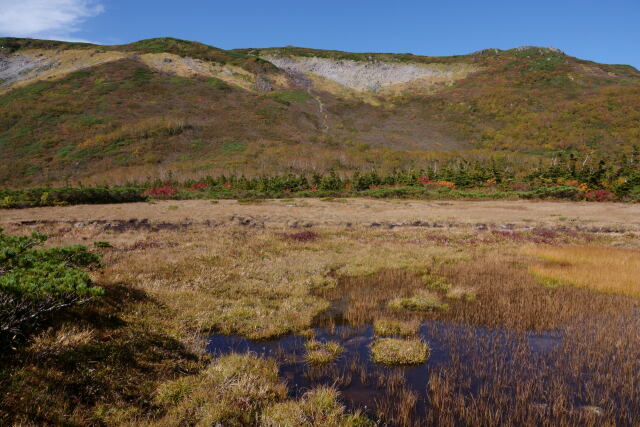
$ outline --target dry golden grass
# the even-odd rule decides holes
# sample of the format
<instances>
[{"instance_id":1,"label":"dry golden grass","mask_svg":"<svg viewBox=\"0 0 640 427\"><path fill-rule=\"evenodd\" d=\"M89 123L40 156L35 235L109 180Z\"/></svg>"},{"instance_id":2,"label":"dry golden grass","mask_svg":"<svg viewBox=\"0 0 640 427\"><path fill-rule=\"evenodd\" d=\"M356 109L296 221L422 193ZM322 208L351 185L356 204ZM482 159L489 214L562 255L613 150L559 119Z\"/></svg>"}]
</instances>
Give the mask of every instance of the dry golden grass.
<instances>
[{"instance_id":1,"label":"dry golden grass","mask_svg":"<svg viewBox=\"0 0 640 427\"><path fill-rule=\"evenodd\" d=\"M95 146L104 146L121 141L137 139L145 139L154 137L178 134L190 126L186 120L166 117L151 117L146 119L124 125L108 133L97 134L80 143L78 147L85 148Z\"/></svg>"},{"instance_id":2,"label":"dry golden grass","mask_svg":"<svg viewBox=\"0 0 640 427\"><path fill-rule=\"evenodd\" d=\"M618 293L633 296L640 296L640 251L632 249L588 246L564 246L560 247L548 246L529 246L523 249L524 253L538 258L543 261L530 267L531 272L548 284L566 284L593 289L602 292Z\"/></svg>"},{"instance_id":3,"label":"dry golden grass","mask_svg":"<svg viewBox=\"0 0 640 427\"><path fill-rule=\"evenodd\" d=\"M397 233L395 238L381 240L388 232L367 229L347 234L339 232L323 232L317 241L301 243L282 238L279 233L265 230L247 230L230 226L215 228L215 238L205 238L202 229L163 233L155 238L174 243L175 247L151 248L134 257L117 255L118 261L106 269L105 275L109 281L123 281L134 284L177 311L178 319L196 330L215 331L227 334L240 334L253 338L266 338L302 330L310 326L312 319L329 305L324 299L311 293L313 289L328 289L336 284L335 276L365 276L381 270L395 268L426 268L433 264L433 259L459 258L460 254L448 248L431 246L430 242L410 245L404 244L411 234ZM377 242L377 249L373 254L369 249L372 242Z\"/></svg>"},{"instance_id":4,"label":"dry golden grass","mask_svg":"<svg viewBox=\"0 0 640 427\"><path fill-rule=\"evenodd\" d=\"M210 426L220 423L224 425L247 425L256 423L256 415L260 408L270 403L284 400L286 393L286 386L278 379L278 368L276 362L249 355L232 354L218 359L196 376L184 376L174 381L164 383L157 391L156 402L168 408L167 414L159 421L154 421L153 425L175 425L186 424L204 426Z\"/></svg>"},{"instance_id":5,"label":"dry golden grass","mask_svg":"<svg viewBox=\"0 0 640 427\"><path fill-rule=\"evenodd\" d=\"M306 393L300 400L277 403L266 408L262 413L260 425L267 427L295 427L328 426L343 427L372 425L370 421L359 412L349 415L345 414L345 410L339 401L339 394L335 389L327 387L320 387Z\"/></svg>"}]
</instances>

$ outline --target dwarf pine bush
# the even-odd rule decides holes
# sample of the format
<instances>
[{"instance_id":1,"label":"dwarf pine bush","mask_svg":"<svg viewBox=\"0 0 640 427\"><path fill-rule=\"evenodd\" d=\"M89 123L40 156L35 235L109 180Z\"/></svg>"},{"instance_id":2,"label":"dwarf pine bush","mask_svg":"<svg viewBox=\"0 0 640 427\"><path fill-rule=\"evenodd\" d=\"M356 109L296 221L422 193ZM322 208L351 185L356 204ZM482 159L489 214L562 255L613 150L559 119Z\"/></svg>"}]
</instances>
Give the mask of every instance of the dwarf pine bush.
<instances>
[{"instance_id":1,"label":"dwarf pine bush","mask_svg":"<svg viewBox=\"0 0 640 427\"><path fill-rule=\"evenodd\" d=\"M25 334L39 322L43 316L86 301L103 293L103 289L94 285L84 268L100 264L99 255L87 251L85 247L81 245L47 249L37 249L48 237L35 231L31 236L13 236L5 234L0 227L0 343L5 343Z\"/></svg>"}]
</instances>

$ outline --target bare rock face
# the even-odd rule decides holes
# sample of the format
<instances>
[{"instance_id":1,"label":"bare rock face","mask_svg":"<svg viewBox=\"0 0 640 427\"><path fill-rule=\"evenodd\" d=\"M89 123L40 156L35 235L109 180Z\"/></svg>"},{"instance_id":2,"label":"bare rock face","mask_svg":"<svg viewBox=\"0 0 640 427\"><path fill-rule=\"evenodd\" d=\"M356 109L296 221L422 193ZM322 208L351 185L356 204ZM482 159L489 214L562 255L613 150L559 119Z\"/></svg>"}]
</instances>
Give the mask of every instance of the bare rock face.
<instances>
[{"instance_id":1,"label":"bare rock face","mask_svg":"<svg viewBox=\"0 0 640 427\"><path fill-rule=\"evenodd\" d=\"M48 70L55 66L56 64L41 55L37 56L27 55L15 54L8 56L0 56L0 85L8 85L26 78L27 75L39 74Z\"/></svg>"},{"instance_id":2,"label":"bare rock face","mask_svg":"<svg viewBox=\"0 0 640 427\"><path fill-rule=\"evenodd\" d=\"M333 81L352 89L372 91L378 91L388 86L401 83L405 83L424 78L434 78L440 80L450 79L455 80L458 75L466 68L470 68L469 64L427 64L393 63L374 61L337 60L325 58L311 57L300 57L268 56L264 58L280 68L294 75L307 74L314 74Z\"/></svg>"},{"instance_id":3,"label":"bare rock face","mask_svg":"<svg viewBox=\"0 0 640 427\"><path fill-rule=\"evenodd\" d=\"M255 87L258 92L263 93L269 92L273 90L272 84L268 77L267 77L263 75L257 75L256 78L255 83Z\"/></svg>"},{"instance_id":4,"label":"bare rock face","mask_svg":"<svg viewBox=\"0 0 640 427\"><path fill-rule=\"evenodd\" d=\"M565 54L563 51L558 48L554 47L549 47L529 46L522 46L515 48L516 51L520 51L536 49L544 52L548 52L561 54Z\"/></svg>"}]
</instances>

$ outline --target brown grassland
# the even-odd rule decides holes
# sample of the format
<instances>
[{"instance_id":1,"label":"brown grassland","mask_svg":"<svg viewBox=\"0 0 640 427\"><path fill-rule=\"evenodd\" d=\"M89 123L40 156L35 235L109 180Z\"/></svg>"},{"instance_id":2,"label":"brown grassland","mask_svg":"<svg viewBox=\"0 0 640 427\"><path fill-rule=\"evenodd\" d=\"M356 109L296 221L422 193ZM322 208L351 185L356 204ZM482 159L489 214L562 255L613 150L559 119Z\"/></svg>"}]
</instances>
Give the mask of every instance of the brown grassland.
<instances>
[{"instance_id":1,"label":"brown grassland","mask_svg":"<svg viewBox=\"0 0 640 427\"><path fill-rule=\"evenodd\" d=\"M352 199L341 203L313 200L245 205L230 201L173 201L168 203L42 208L0 212L0 225L7 233L25 234L38 230L50 235L48 246L83 244L102 254L104 267L92 273L95 282L106 289L104 297L63 314L0 358L0 425L64 424L69 425L364 425L375 422L413 426L420 399L429 400L423 423L445 425L577 425L640 424L640 388L636 377L640 369L640 299L640 224L636 205L502 202L394 202ZM210 355L204 351L211 332L265 340L297 332L308 337L309 363L331 364L345 350L338 344L316 342L308 329L334 320L325 316L339 297L349 302L341 315L350 325L375 324L378 343L411 343L414 348L393 348L394 355L412 349L411 363L429 356L429 344L412 337L422 321L442 322L500 332L480 339L466 330L443 334L452 362L431 372L422 398L391 373L380 380L392 398L376 403L374 412L347 407L339 391L346 377L337 378L333 387L315 386L299 397L288 394L288 382L279 375L278 361L251 354ZM532 357L528 335L557 332L562 339L550 359ZM414 310L404 304L388 306L394 299L423 301L428 295L436 303ZM108 241L112 247L94 248L96 241Z\"/></svg>"}]
</instances>

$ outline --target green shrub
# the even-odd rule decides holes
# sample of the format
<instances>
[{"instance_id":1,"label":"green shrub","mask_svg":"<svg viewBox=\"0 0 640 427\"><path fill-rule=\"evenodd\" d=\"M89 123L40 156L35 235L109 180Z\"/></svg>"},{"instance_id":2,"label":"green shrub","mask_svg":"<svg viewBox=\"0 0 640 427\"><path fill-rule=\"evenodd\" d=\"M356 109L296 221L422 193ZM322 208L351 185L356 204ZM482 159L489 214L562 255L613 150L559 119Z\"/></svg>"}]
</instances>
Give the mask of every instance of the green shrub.
<instances>
[{"instance_id":1,"label":"green shrub","mask_svg":"<svg viewBox=\"0 0 640 427\"><path fill-rule=\"evenodd\" d=\"M83 268L99 265L100 261L99 255L89 252L83 245L46 249L34 249L45 241L47 237L36 232L29 236L7 236L0 228L0 343L5 343L29 332L44 316L58 311L70 306L82 303L102 294L102 288L94 286L88 274Z\"/></svg>"},{"instance_id":2,"label":"green shrub","mask_svg":"<svg viewBox=\"0 0 640 427\"><path fill-rule=\"evenodd\" d=\"M117 203L138 202L145 201L146 197L143 193L143 189L134 187L111 188L105 187L82 187L78 188L68 187L63 188L40 188L21 190L0 190L0 208L22 208L40 206L72 205L79 204L100 204Z\"/></svg>"},{"instance_id":3,"label":"green shrub","mask_svg":"<svg viewBox=\"0 0 640 427\"><path fill-rule=\"evenodd\" d=\"M553 187L544 187L528 192L522 193L522 198L529 199L560 199L577 200L580 198L581 194L580 190L577 188L569 186L555 186Z\"/></svg>"}]
</instances>

